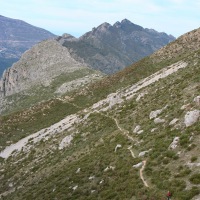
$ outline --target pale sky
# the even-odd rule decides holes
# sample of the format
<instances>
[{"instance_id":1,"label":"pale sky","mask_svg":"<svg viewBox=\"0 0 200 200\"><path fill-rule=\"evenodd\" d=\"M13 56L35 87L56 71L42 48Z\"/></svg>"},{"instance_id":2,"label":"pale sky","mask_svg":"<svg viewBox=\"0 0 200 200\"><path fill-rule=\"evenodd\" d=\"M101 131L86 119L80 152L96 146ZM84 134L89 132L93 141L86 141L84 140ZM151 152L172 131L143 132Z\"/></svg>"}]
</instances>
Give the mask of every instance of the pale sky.
<instances>
[{"instance_id":1,"label":"pale sky","mask_svg":"<svg viewBox=\"0 0 200 200\"><path fill-rule=\"evenodd\" d=\"M117 21L121 21L126 18L132 22L145 28L152 28L160 32L166 32L167 34L171 34L177 37L187 32L200 27L200 0L0 0L0 15L25 21L35 26L43 28L57 35L62 35L64 32L72 35L78 37L89 31L94 27L96 27L105 22L109 22L112 26Z\"/></svg>"}]
</instances>

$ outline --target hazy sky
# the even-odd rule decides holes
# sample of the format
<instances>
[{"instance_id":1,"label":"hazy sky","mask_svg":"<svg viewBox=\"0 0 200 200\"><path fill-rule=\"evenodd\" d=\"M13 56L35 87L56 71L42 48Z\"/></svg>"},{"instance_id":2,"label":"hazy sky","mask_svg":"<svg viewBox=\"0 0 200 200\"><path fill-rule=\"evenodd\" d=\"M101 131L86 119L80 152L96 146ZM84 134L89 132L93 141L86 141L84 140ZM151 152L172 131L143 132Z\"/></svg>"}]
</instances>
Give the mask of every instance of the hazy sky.
<instances>
[{"instance_id":1,"label":"hazy sky","mask_svg":"<svg viewBox=\"0 0 200 200\"><path fill-rule=\"evenodd\" d=\"M152 28L160 32L165 32L173 35L177 37L187 32L200 27L200 0L0 0L0 15L12 18L23 20L33 25L46 29L55 34L60 35L64 33L68 33L78 37L89 31L94 27L96 27L104 22L107 22L113 25L116 21L120 21L126 18L134 23L142 26L145 28Z\"/></svg>"}]
</instances>

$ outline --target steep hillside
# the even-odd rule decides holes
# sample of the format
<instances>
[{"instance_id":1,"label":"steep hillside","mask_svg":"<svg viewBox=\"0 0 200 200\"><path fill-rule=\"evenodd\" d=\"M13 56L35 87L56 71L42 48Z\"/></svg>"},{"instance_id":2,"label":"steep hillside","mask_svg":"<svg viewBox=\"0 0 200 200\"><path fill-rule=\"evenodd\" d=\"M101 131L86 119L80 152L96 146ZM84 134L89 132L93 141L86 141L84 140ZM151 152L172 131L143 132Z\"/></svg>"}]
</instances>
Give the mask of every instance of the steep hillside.
<instances>
[{"instance_id":1,"label":"steep hillside","mask_svg":"<svg viewBox=\"0 0 200 200\"><path fill-rule=\"evenodd\" d=\"M139 200L164 199L168 190L172 192L173 200L198 200L200 196L200 159L199 155L200 147L200 81L199 77L200 69L200 55L199 42L190 47L190 51L183 51L181 56L177 55L170 59L158 59L156 55L168 55L165 50L161 50L153 55L142 60L128 68L114 75L105 78L67 96L45 102L26 110L9 115L0 118L1 128L0 133L1 139L0 143L1 149L0 184L0 195L5 199L121 199L134 199ZM195 40L198 29L189 34ZM192 43L188 39L184 41L185 48Z\"/></svg>"},{"instance_id":2,"label":"steep hillside","mask_svg":"<svg viewBox=\"0 0 200 200\"><path fill-rule=\"evenodd\" d=\"M76 59L82 59L89 65L93 68L101 71L107 74L111 74L120 70L144 57L149 55L175 39L174 37L165 33L160 33L152 29L146 29L138 25L134 24L125 18L122 22L116 22L113 26L108 23L104 23L88 32L78 39L64 35L63 37L58 38L63 45L70 49L70 51Z\"/></svg>"},{"instance_id":3,"label":"steep hillside","mask_svg":"<svg viewBox=\"0 0 200 200\"><path fill-rule=\"evenodd\" d=\"M50 98L62 95L63 93L70 92L76 88L76 87L80 87L94 80L98 79L102 77L101 73L91 69L87 67L85 63L74 60L71 56L67 48L60 45L57 41L53 40L46 40L36 45L22 55L21 59L10 68L4 71L2 78L0 80L0 98L1 102L0 109L2 111L7 109L7 104L12 104L13 101L15 108L18 104L18 103L22 104L26 103L23 100L31 101L36 103L41 101ZM28 103L27 101L27 106L31 106ZM12 110L12 106L10 109Z\"/></svg>"},{"instance_id":4,"label":"steep hillside","mask_svg":"<svg viewBox=\"0 0 200 200\"><path fill-rule=\"evenodd\" d=\"M23 21L9 18L0 15L0 77L5 69L11 66L12 66L13 63L17 61L24 52L29 49L35 44L43 40L55 37L55 35L45 30L31 25Z\"/></svg>"}]
</instances>

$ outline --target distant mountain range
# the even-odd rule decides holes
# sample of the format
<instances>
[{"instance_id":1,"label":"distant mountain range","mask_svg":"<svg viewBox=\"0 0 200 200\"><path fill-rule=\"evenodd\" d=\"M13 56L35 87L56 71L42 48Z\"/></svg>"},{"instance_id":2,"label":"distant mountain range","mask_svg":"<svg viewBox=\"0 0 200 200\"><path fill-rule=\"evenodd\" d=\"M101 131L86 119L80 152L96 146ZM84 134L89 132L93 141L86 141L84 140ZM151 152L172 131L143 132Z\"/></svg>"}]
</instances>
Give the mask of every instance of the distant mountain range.
<instances>
[{"instance_id":1,"label":"distant mountain range","mask_svg":"<svg viewBox=\"0 0 200 200\"><path fill-rule=\"evenodd\" d=\"M172 35L168 35L165 33L160 33L152 29L147 29L133 23L126 19L125 19L120 22L116 22L113 26L108 23L104 23L88 32L79 38L76 38L68 34L64 34L56 39L64 46L68 48L70 53L74 59L85 63L92 68L107 74L111 74L116 72L152 53L175 39ZM34 45L43 40L56 37L55 35L43 29L31 25L23 21L0 16L0 76L2 75L3 71L9 67L19 59L23 53Z\"/></svg>"},{"instance_id":2,"label":"distant mountain range","mask_svg":"<svg viewBox=\"0 0 200 200\"><path fill-rule=\"evenodd\" d=\"M168 35L165 33L160 33L152 29L147 29L135 24L128 20L125 19L120 22L116 22L113 26L108 23L104 23L99 26L91 31L85 34L78 39L68 34L65 34L57 39L62 43L62 45L68 48L75 59L80 60L85 60L83 61L93 68L101 71L107 74L112 74L141 59L142 58L151 54L175 39L172 35Z\"/></svg>"},{"instance_id":3,"label":"distant mountain range","mask_svg":"<svg viewBox=\"0 0 200 200\"><path fill-rule=\"evenodd\" d=\"M102 24L78 39L68 34L58 37L54 39L49 39L39 43L42 39L55 37L54 35L42 29L30 25L22 21L6 18L1 16L1 35L2 39L1 46L2 50L0 56L1 64L5 59L7 64L16 59L22 58L11 67L5 70L0 81L0 97L5 97L27 90L23 95L39 96L36 102L41 100L41 92L36 91L35 88L40 88L46 94L48 93L45 98L49 98L59 93L57 91L60 86L63 94L66 90L62 84L69 81L76 81L68 76L74 77L74 73L79 75L75 76L78 82L77 86L83 85L105 74L112 74L148 55L175 39L174 37L165 33L160 33L152 29L146 29L134 24L126 19L120 22L116 22L113 26L107 23ZM84 76L90 76L89 80L82 82L80 78L85 80ZM22 52L31 47L34 43L38 43L22 55ZM57 88L51 86L56 82ZM4 110L6 107L1 101L1 103ZM7 65L3 65L2 69L7 68Z\"/></svg>"},{"instance_id":4,"label":"distant mountain range","mask_svg":"<svg viewBox=\"0 0 200 200\"><path fill-rule=\"evenodd\" d=\"M10 67L14 62L18 61L22 54L23 53L37 43L45 39L47 39L55 37L55 35L41 28L36 27L29 24L23 21L15 19L8 18L0 15L0 76L6 68Z\"/></svg>"}]
</instances>

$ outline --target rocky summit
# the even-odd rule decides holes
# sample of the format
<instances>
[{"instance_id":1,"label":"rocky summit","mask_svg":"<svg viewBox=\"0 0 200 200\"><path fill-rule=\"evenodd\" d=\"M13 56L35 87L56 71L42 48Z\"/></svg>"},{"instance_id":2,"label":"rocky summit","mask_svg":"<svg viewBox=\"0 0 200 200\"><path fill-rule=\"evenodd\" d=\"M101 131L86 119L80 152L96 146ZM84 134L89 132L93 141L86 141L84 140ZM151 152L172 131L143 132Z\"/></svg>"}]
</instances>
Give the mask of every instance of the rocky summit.
<instances>
[{"instance_id":1,"label":"rocky summit","mask_svg":"<svg viewBox=\"0 0 200 200\"><path fill-rule=\"evenodd\" d=\"M19 103L27 104L37 97L37 91L43 99L40 103L14 112L14 107L11 113L0 116L0 198L7 200L35 199L40 200L52 199L104 200L108 199L157 200L164 200L169 190L172 194L172 200L200 200L200 194L200 89L200 53L199 28L186 34L149 56L144 58L119 72L82 85L82 87L75 87L75 78L89 77L92 72L74 71L69 77L65 76L55 80L54 74L50 76L53 80L49 86L48 80L42 83L45 87L29 90L25 93L11 95L6 97L15 102L15 107L19 106ZM69 57L69 50L56 41L40 44L55 53L53 49L62 49L64 55ZM43 73L31 59L28 64L41 72L36 75L42 77ZM55 92L63 92L61 96L52 96L48 100L43 94L50 95ZM32 56L42 62L43 56L38 55L38 49ZM105 23L101 28L101 32L113 27ZM53 60L49 60L49 73L54 72L54 65L51 66ZM76 43L76 39L68 35L64 35L69 40ZM70 57L73 68L77 67L77 63ZM29 70L24 71L23 76L26 80L26 73L36 73ZM17 75L11 82L16 83ZM70 91L66 91L66 88L74 88ZM44 68L48 70L48 66L44 64ZM121 26L120 22L114 26ZM84 70L89 68L83 66ZM135 27L140 31L140 27Z\"/></svg>"},{"instance_id":2,"label":"rocky summit","mask_svg":"<svg viewBox=\"0 0 200 200\"><path fill-rule=\"evenodd\" d=\"M36 27L29 24L23 21L6 17L0 15L0 77L5 69L11 66L14 62L18 61L21 56L25 51L29 49L35 44L45 39L51 38L55 37L55 35L41 28Z\"/></svg>"},{"instance_id":3,"label":"rocky summit","mask_svg":"<svg viewBox=\"0 0 200 200\"><path fill-rule=\"evenodd\" d=\"M172 35L168 35L165 33L161 33L151 29L144 28L131 22L131 21L125 19L120 22L116 22L113 26L108 23L104 23L99 26L91 31L85 34L79 38L75 38L64 35L63 37L59 37L58 39L63 45L69 49L74 58L79 59L83 59L89 66L93 68L101 71L107 74L112 74L139 60L140 59L151 54L175 39Z\"/></svg>"}]
</instances>

